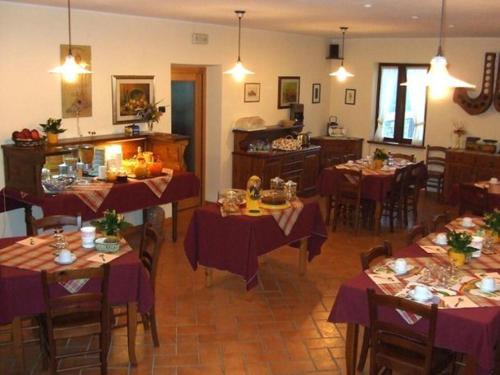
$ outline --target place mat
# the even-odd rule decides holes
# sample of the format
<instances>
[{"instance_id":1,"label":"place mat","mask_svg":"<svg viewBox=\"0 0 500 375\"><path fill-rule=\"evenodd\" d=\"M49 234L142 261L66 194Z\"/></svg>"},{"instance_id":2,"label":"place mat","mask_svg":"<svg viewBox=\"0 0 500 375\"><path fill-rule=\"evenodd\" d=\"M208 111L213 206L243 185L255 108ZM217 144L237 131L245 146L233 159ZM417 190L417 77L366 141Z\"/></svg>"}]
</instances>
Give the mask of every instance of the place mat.
<instances>
[{"instance_id":1,"label":"place mat","mask_svg":"<svg viewBox=\"0 0 500 375\"><path fill-rule=\"evenodd\" d=\"M453 220L444 227L449 230L453 230L459 232L465 232L470 234L474 234L484 226L484 222L482 218L480 217L471 217L474 226L469 228L467 227L462 226L462 217L460 217Z\"/></svg>"},{"instance_id":2,"label":"place mat","mask_svg":"<svg viewBox=\"0 0 500 375\"><path fill-rule=\"evenodd\" d=\"M92 211L97 212L113 186L113 184L104 182L94 181L84 185L73 185L66 190L61 193L66 194L73 194L77 196L81 201L89 207Z\"/></svg>"},{"instance_id":3,"label":"place mat","mask_svg":"<svg viewBox=\"0 0 500 375\"><path fill-rule=\"evenodd\" d=\"M160 198L166 189L172 178L173 174L173 170L165 168L161 171L166 174L161 176L141 180L141 182L145 183L156 196Z\"/></svg>"}]
</instances>

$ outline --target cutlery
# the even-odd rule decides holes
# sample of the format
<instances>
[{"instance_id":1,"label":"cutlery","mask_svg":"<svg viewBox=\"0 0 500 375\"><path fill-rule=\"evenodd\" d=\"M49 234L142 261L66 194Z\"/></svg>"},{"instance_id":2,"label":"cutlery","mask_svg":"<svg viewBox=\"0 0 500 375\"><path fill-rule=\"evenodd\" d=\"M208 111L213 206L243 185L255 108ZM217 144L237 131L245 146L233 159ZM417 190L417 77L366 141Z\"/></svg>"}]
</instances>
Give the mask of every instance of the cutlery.
<instances>
[{"instance_id":1,"label":"cutlery","mask_svg":"<svg viewBox=\"0 0 500 375\"><path fill-rule=\"evenodd\" d=\"M459 297L457 301L454 305L453 307L455 308L458 307L459 304L465 300L461 297Z\"/></svg>"},{"instance_id":2,"label":"cutlery","mask_svg":"<svg viewBox=\"0 0 500 375\"><path fill-rule=\"evenodd\" d=\"M100 254L100 256L102 260L103 263L106 263L105 255L104 254Z\"/></svg>"}]
</instances>

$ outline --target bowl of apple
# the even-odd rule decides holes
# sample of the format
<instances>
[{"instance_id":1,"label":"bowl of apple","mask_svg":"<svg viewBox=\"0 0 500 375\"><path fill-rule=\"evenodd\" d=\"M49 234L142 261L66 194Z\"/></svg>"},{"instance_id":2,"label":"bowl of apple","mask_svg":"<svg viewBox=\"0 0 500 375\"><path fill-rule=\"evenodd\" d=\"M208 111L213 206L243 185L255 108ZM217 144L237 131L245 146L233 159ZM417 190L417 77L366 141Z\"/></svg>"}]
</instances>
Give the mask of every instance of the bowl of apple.
<instances>
[{"instance_id":1,"label":"bowl of apple","mask_svg":"<svg viewBox=\"0 0 500 375\"><path fill-rule=\"evenodd\" d=\"M39 146L43 144L45 139L40 134L38 130L34 129L30 130L26 128L20 131L14 131L12 134L12 139L16 146L23 147L32 147Z\"/></svg>"}]
</instances>

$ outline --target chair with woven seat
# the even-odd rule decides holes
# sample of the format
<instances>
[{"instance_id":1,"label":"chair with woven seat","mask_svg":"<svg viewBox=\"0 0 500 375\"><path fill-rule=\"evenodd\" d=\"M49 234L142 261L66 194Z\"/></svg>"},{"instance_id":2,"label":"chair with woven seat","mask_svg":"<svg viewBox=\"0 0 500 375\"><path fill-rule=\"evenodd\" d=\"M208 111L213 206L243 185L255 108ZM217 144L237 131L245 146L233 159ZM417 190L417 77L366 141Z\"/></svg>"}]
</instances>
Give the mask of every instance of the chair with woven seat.
<instances>
[{"instance_id":1,"label":"chair with woven seat","mask_svg":"<svg viewBox=\"0 0 500 375\"><path fill-rule=\"evenodd\" d=\"M52 273L42 270L43 295L46 309L42 320L43 328L44 353L48 360L49 369L51 374L64 371L84 369L95 367L100 367L100 374L107 374L107 357L109 346L109 313L108 296L109 264L104 264L102 267L59 271ZM98 348L91 347L84 351L73 351L66 353L60 353L61 346L56 343L70 338L85 337L92 337L98 335ZM56 284L72 281L78 279L90 279L96 289L88 292L79 292L67 295L59 296L54 292ZM99 355L98 360L93 363L86 363L63 369L59 368L59 361L77 357L88 359L88 355Z\"/></svg>"},{"instance_id":2,"label":"chair with woven seat","mask_svg":"<svg viewBox=\"0 0 500 375\"><path fill-rule=\"evenodd\" d=\"M426 187L426 192L430 186L431 187L436 189L439 199L441 199L443 194L444 182L445 160L447 148L439 146L433 146L427 145L426 154L427 177L428 176Z\"/></svg>"},{"instance_id":3,"label":"chair with woven seat","mask_svg":"<svg viewBox=\"0 0 500 375\"><path fill-rule=\"evenodd\" d=\"M82 225L82 218L80 213L75 216L63 215L57 215L49 216L38 219L36 219L33 217L30 218L30 223L31 233L36 236L40 231L44 232L50 229L62 228L64 226L76 226L77 230L81 229Z\"/></svg>"},{"instance_id":4,"label":"chair with woven seat","mask_svg":"<svg viewBox=\"0 0 500 375\"><path fill-rule=\"evenodd\" d=\"M416 242L417 240L427 236L428 234L428 230L425 224L423 223L422 223L414 225L407 233L406 241L407 245L410 245Z\"/></svg>"},{"instance_id":5,"label":"chair with woven seat","mask_svg":"<svg viewBox=\"0 0 500 375\"><path fill-rule=\"evenodd\" d=\"M361 210L361 187L363 175L361 170L355 170L343 169L338 171L340 176L336 187L334 209L334 214L332 226L332 231L336 230L341 214L350 221L353 221L355 232L357 233L359 229Z\"/></svg>"},{"instance_id":6,"label":"chair with woven seat","mask_svg":"<svg viewBox=\"0 0 500 375\"><path fill-rule=\"evenodd\" d=\"M402 298L388 295L376 294L373 289L368 289L368 299L370 322L370 340L371 344L370 367L370 375L376 375L383 369L397 373L431 375L437 374L452 367L455 358L453 353L443 349L435 348L434 345L438 308L437 304L427 305ZM410 329L402 319L400 325L382 319L379 314L379 308L402 311L420 316L427 323L426 330L422 334Z\"/></svg>"},{"instance_id":7,"label":"chair with woven seat","mask_svg":"<svg viewBox=\"0 0 500 375\"><path fill-rule=\"evenodd\" d=\"M482 216L487 212L491 211L490 198L487 190L470 183L462 183L459 187L459 215L462 215L468 212L475 215Z\"/></svg>"},{"instance_id":8,"label":"chair with woven seat","mask_svg":"<svg viewBox=\"0 0 500 375\"><path fill-rule=\"evenodd\" d=\"M450 212L446 211L444 213L438 214L433 216L431 224L431 232L436 232L441 231L444 229L445 225L449 223L451 220Z\"/></svg>"},{"instance_id":9,"label":"chair with woven seat","mask_svg":"<svg viewBox=\"0 0 500 375\"><path fill-rule=\"evenodd\" d=\"M392 256L392 247L389 241L384 241L383 245L376 246L367 251L360 254L360 257L362 269L364 271L370 268L371 263L377 259L384 258L388 258ZM363 371L367 359L370 342L370 333L368 328L364 328L363 338L358 365L358 371Z\"/></svg>"}]
</instances>

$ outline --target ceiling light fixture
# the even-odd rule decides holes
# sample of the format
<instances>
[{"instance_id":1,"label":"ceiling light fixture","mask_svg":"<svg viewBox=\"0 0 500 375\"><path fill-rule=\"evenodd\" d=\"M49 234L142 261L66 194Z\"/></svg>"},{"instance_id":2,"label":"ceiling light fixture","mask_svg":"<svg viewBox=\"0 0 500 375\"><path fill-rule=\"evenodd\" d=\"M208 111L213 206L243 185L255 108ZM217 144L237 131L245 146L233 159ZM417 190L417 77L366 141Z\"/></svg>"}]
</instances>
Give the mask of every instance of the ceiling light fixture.
<instances>
[{"instance_id":1,"label":"ceiling light fixture","mask_svg":"<svg viewBox=\"0 0 500 375\"><path fill-rule=\"evenodd\" d=\"M354 75L346 70L343 65L344 64L345 52L345 34L348 29L348 27L342 26L344 27L339 27L342 32L342 50L341 65L336 71L329 74L331 76L335 76L339 82L341 82L345 81L348 77L353 77Z\"/></svg>"},{"instance_id":2,"label":"ceiling light fixture","mask_svg":"<svg viewBox=\"0 0 500 375\"><path fill-rule=\"evenodd\" d=\"M372 4L368 3L363 5L365 6L363 7L367 8L371 8L372 6Z\"/></svg>"},{"instance_id":3,"label":"ceiling light fixture","mask_svg":"<svg viewBox=\"0 0 500 375\"><path fill-rule=\"evenodd\" d=\"M450 88L455 88L459 87L466 88L475 88L475 86L450 75L447 68L447 61L443 54L442 42L444 34L445 8L445 0L442 0L441 9L439 44L436 56L431 59L430 68L426 76L425 83L429 88L429 92L432 99L440 99L446 96ZM408 82L401 84L404 85L408 85Z\"/></svg>"},{"instance_id":4,"label":"ceiling light fixture","mask_svg":"<svg viewBox=\"0 0 500 375\"><path fill-rule=\"evenodd\" d=\"M245 13L245 10L236 10L235 13L238 18L238 56L237 61L235 65L232 69L225 71L224 74L231 74L235 80L240 81L244 79L246 75L253 74L255 73L249 70L244 67L241 61L240 55L241 45L241 21Z\"/></svg>"},{"instance_id":5,"label":"ceiling light fixture","mask_svg":"<svg viewBox=\"0 0 500 375\"><path fill-rule=\"evenodd\" d=\"M70 0L67 1L68 7L68 28L69 44L68 55L66 56L64 64L57 67L48 71L51 73L61 74L64 81L69 82L74 82L79 74L88 74L93 73L84 67L87 66L82 63L78 64L72 54L71 27L71 7Z\"/></svg>"}]
</instances>

